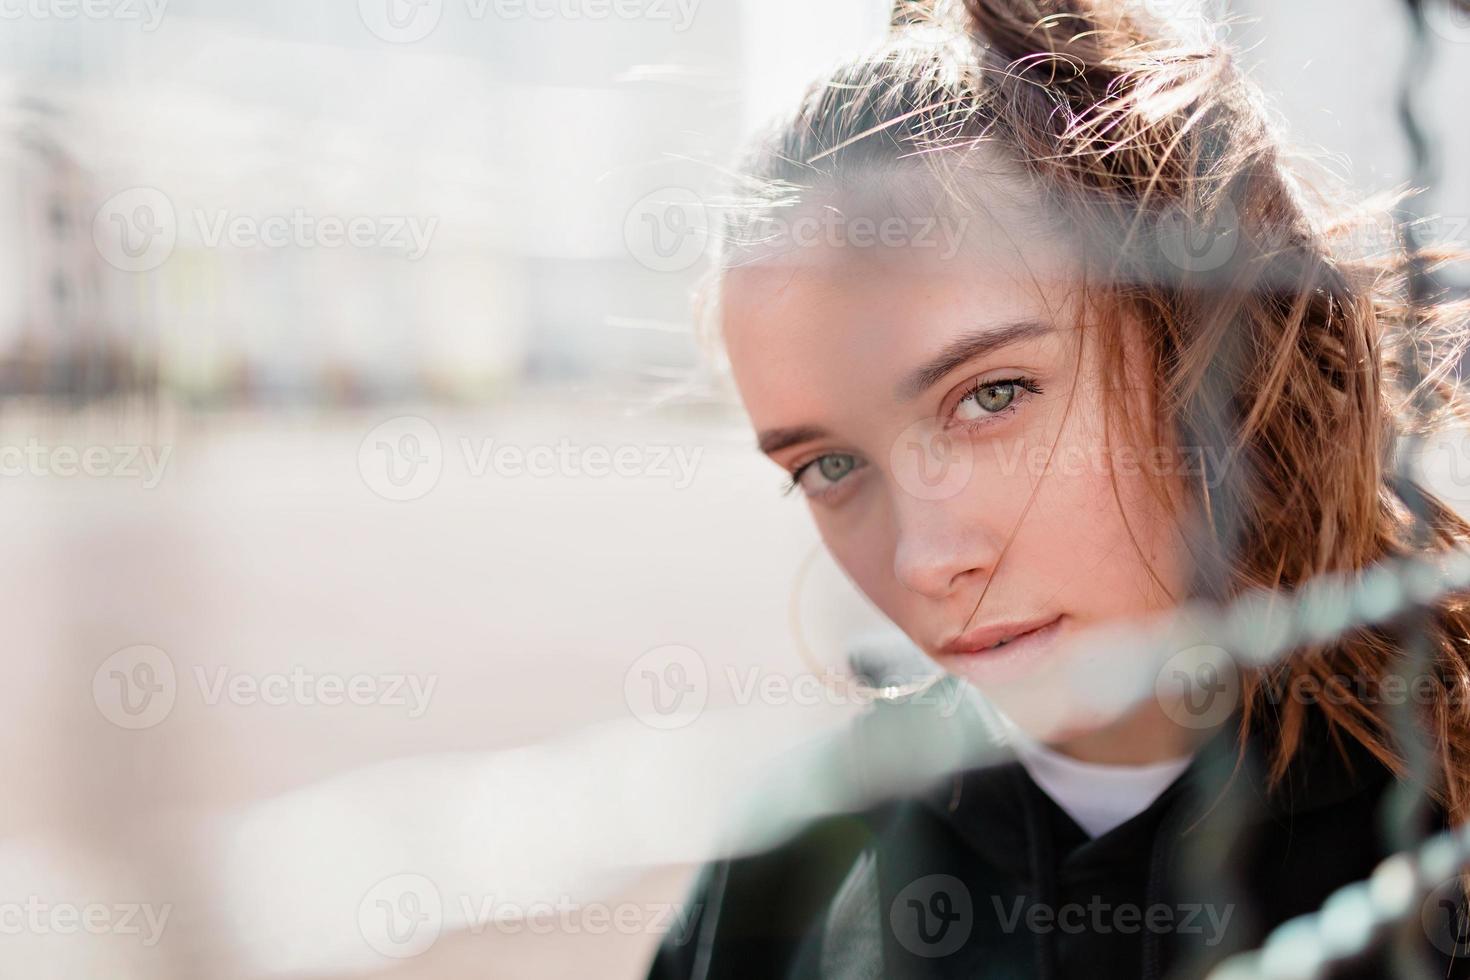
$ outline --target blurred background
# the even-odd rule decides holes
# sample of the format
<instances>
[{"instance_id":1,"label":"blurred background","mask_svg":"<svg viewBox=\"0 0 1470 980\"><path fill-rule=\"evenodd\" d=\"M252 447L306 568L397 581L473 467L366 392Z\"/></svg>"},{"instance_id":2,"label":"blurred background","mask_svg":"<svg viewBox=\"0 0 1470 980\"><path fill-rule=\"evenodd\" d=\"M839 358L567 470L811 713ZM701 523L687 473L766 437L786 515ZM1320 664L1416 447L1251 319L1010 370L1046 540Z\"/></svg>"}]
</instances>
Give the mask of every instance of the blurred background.
<instances>
[{"instance_id":1,"label":"blurred background","mask_svg":"<svg viewBox=\"0 0 1470 980\"><path fill-rule=\"evenodd\" d=\"M688 879L768 760L798 751L857 707L811 679L881 624L820 553L805 511L757 453L729 391L694 337L691 297L707 257L706 206L740 142L832 60L882 36L889 0L118 0L0 0L0 534L0 592L9 604L1 689L0 974L48 977L639 977L662 934L679 926ZM1212 5L1300 149L1369 193L1405 183L1410 159L1394 115L1408 24L1396 0L1240 0ZM1470 71L1470 16L1438 10L1423 109L1444 166L1425 236L1470 245L1470 136L1460 103ZM1456 443L1436 457L1455 497L1470 498L1470 454ZM1196 17L1189 0L1139 0L1165 16ZM657 681L690 695L669 709Z\"/></svg>"}]
</instances>

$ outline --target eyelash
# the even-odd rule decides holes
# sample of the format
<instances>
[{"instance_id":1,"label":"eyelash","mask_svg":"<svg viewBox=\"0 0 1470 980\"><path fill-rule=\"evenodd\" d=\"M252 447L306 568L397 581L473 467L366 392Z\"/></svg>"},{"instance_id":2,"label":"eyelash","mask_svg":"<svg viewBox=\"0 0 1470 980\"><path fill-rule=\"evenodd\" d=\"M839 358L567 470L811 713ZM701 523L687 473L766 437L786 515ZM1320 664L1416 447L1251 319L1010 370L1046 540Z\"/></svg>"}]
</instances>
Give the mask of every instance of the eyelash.
<instances>
[{"instance_id":1,"label":"eyelash","mask_svg":"<svg viewBox=\"0 0 1470 980\"><path fill-rule=\"evenodd\" d=\"M1044 391L1036 378L1027 375L983 381L977 380L969 386L955 402L955 409L980 391L1010 385L1027 393L1027 397L1041 395ZM1025 398L1013 398L1012 402L999 412L991 414L984 420L968 420L954 423L973 430L992 424L994 420L1011 415ZM781 492L783 496L788 496L799 487L801 478L807 469L829 454L824 454L812 458L795 469L785 482Z\"/></svg>"},{"instance_id":2,"label":"eyelash","mask_svg":"<svg viewBox=\"0 0 1470 980\"><path fill-rule=\"evenodd\" d=\"M984 390L1010 385L1027 393L1026 397L1016 397L1003 409L980 421L969 420L956 423L973 429L991 424L994 420L1011 414L1017 406L1031 396L1043 394L1043 390L1036 378L1025 376L1014 377L982 381L977 380L970 385L955 403L955 409L971 397Z\"/></svg>"}]
</instances>

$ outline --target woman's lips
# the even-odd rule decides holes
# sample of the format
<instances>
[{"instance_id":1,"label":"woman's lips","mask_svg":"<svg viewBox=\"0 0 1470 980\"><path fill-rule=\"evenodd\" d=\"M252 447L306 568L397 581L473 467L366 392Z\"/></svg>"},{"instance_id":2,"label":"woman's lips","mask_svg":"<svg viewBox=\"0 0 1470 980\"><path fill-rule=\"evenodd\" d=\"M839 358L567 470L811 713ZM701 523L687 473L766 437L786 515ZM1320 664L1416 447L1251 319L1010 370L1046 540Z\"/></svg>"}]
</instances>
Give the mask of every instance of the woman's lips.
<instances>
[{"instance_id":1,"label":"woman's lips","mask_svg":"<svg viewBox=\"0 0 1470 980\"><path fill-rule=\"evenodd\" d=\"M1064 616L1059 615L1047 623L1023 633L999 647L977 648L978 644L964 639L955 641L942 648L934 658L940 666L977 684L992 685L1022 680L1030 674L1036 664L1057 645L1064 628Z\"/></svg>"},{"instance_id":2,"label":"woman's lips","mask_svg":"<svg viewBox=\"0 0 1470 980\"><path fill-rule=\"evenodd\" d=\"M1008 650L1021 644L1046 637L1063 618L1059 615L1048 620L1034 621L1029 624L1007 624L973 630L944 645L940 650L942 654L962 656L987 655Z\"/></svg>"}]
</instances>

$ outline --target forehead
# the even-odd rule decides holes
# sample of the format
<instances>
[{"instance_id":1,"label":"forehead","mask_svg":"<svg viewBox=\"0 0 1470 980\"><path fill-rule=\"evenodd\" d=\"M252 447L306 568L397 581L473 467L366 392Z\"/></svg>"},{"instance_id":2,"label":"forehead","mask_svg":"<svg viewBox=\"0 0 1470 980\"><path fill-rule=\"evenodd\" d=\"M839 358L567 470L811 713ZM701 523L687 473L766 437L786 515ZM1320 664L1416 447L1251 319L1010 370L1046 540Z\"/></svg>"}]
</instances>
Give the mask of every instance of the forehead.
<instances>
[{"instance_id":1,"label":"forehead","mask_svg":"<svg viewBox=\"0 0 1470 980\"><path fill-rule=\"evenodd\" d=\"M938 255L906 254L878 257L825 248L804 251L800 256L762 261L728 271L722 284L721 323L727 348L738 376L744 368L782 366L771 362L793 361L807 369L836 361L867 362L877 371L899 371L952 335L1018 319L1060 319L1075 282L1075 272L1048 258L1034 263L1020 257L993 254L983 261L965 253L948 259Z\"/></svg>"}]
</instances>

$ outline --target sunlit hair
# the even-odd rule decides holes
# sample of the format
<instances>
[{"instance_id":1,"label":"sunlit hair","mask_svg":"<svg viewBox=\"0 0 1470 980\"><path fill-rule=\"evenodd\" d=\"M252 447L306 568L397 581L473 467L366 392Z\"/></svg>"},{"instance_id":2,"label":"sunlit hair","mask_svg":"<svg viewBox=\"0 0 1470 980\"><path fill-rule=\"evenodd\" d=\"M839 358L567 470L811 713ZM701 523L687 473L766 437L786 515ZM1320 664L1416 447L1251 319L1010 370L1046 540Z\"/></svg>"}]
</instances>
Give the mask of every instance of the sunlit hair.
<instances>
[{"instance_id":1,"label":"sunlit hair","mask_svg":"<svg viewBox=\"0 0 1470 980\"><path fill-rule=\"evenodd\" d=\"M1434 496L1396 482L1394 457L1401 434L1466 415L1453 374L1466 342L1456 323L1464 311L1433 295L1411 308L1405 297L1405 257L1387 226L1295 160L1288 164L1257 92L1210 32L1170 33L1134 5L1108 0L968 0L964 8L912 15L877 49L836 69L808 90L796 112L760 140L743 167L717 265L725 269L768 252L772 215L880 199L891 214L927 205L963 212L982 190L1030 211L1037 234L1056 235L1077 255L1086 311L1085 343L1097 343L1103 377L1125 379L1125 332L1141 335L1152 416L1128 417L1109 401L1110 426L1137 446L1162 445L1199 453L1200 479L1158 478L1153 489L1173 512L1201 517L1189 534L1196 573L1189 598L1224 600L1256 587L1290 591L1319 573L1351 571L1391 557L1468 543L1470 527ZM1318 699L1334 739L1351 738L1400 773L1404 756L1382 705L1358 698L1344 677L1378 685L1403 654L1405 637L1391 627L1354 629L1327 645L1300 649L1280 668L1245 676L1243 726L1263 725L1272 737L1272 781L1280 780L1300 746L1309 706L1282 693L1308 677L1340 695ZM1458 595L1435 609L1432 619L1432 696L1423 716L1436 753L1436 795L1458 822L1470 815L1470 608ZM1227 258L1192 262L1181 235L1227 235ZM1405 495L1423 492L1431 541L1415 542ZM1405 353L1418 348L1420 385L1410 392ZM706 300L718 304L718 270Z\"/></svg>"}]
</instances>

